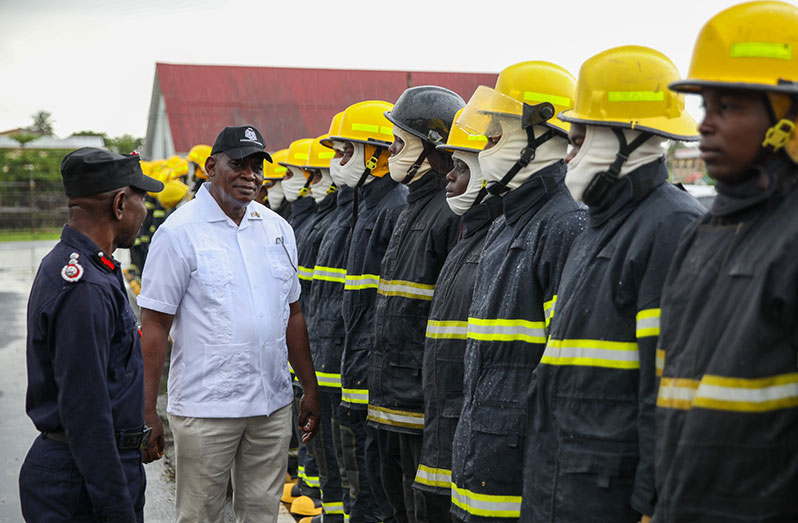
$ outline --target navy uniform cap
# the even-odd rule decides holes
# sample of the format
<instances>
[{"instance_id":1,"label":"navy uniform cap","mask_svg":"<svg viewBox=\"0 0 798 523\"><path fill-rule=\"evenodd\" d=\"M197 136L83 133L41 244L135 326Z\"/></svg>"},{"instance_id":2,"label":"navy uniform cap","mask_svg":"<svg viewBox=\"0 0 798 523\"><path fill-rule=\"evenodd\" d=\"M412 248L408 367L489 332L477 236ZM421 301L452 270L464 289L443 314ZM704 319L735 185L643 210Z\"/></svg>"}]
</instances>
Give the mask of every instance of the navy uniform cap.
<instances>
[{"instance_id":1,"label":"navy uniform cap","mask_svg":"<svg viewBox=\"0 0 798 523\"><path fill-rule=\"evenodd\" d=\"M135 154L124 155L97 148L85 147L68 153L61 162L61 171L64 189L67 197L81 197L90 196L129 186L148 192L160 192L165 186L159 181L144 175L141 169L139 156Z\"/></svg>"},{"instance_id":2,"label":"navy uniform cap","mask_svg":"<svg viewBox=\"0 0 798 523\"><path fill-rule=\"evenodd\" d=\"M271 163L273 158L265 151L265 142L262 134L254 126L227 126L218 135L211 151L211 155L222 152L231 158L236 160L240 160L248 156L256 154L267 160Z\"/></svg>"}]
</instances>

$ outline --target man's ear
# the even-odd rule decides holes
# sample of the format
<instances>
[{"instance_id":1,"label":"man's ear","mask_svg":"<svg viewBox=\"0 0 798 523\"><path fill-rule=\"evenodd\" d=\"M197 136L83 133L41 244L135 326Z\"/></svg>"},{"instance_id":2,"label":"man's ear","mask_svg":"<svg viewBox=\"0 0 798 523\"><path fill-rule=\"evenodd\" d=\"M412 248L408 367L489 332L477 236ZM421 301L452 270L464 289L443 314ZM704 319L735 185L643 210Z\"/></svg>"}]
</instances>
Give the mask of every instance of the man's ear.
<instances>
[{"instance_id":1,"label":"man's ear","mask_svg":"<svg viewBox=\"0 0 798 523\"><path fill-rule=\"evenodd\" d=\"M125 190L121 190L114 195L112 202L112 215L117 221L121 221L124 213L125 207L127 204L127 195Z\"/></svg>"},{"instance_id":2,"label":"man's ear","mask_svg":"<svg viewBox=\"0 0 798 523\"><path fill-rule=\"evenodd\" d=\"M213 178L215 175L215 169L216 159L212 156L208 156L205 162L205 171L209 179Z\"/></svg>"}]
</instances>

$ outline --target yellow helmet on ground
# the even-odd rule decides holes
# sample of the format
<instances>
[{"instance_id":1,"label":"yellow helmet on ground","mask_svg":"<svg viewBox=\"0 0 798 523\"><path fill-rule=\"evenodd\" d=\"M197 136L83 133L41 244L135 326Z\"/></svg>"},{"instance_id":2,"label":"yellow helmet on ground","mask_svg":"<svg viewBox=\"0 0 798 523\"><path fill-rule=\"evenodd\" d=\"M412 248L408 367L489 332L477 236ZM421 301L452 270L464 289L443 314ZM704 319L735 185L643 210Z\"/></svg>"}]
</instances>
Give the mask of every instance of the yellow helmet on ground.
<instances>
[{"instance_id":1,"label":"yellow helmet on ground","mask_svg":"<svg viewBox=\"0 0 798 523\"><path fill-rule=\"evenodd\" d=\"M335 156L335 152L329 148L322 145L322 141L328 139L330 135L326 134L313 139L309 150L309 157L305 167L309 169L317 169L321 168L325 169L329 169L331 160Z\"/></svg>"},{"instance_id":2,"label":"yellow helmet on ground","mask_svg":"<svg viewBox=\"0 0 798 523\"><path fill-rule=\"evenodd\" d=\"M646 47L629 45L606 50L588 59L580 69L577 87L576 101L574 107L559 114L560 119L567 122L638 130L673 139L691 141L698 138L696 121L685 111L684 96L665 88L668 84L679 79L678 70L668 57L656 50Z\"/></svg>"},{"instance_id":3,"label":"yellow helmet on ground","mask_svg":"<svg viewBox=\"0 0 798 523\"><path fill-rule=\"evenodd\" d=\"M165 209L172 209L185 198L188 193L188 186L179 180L173 179L168 181L164 185L164 189L157 195L157 199Z\"/></svg>"},{"instance_id":4,"label":"yellow helmet on ground","mask_svg":"<svg viewBox=\"0 0 798 523\"><path fill-rule=\"evenodd\" d=\"M271 154L273 162L269 162L264 159L264 167L263 172L265 184L267 180L281 180L285 175L288 169L280 163L286 159L288 154L288 149L283 149Z\"/></svg>"},{"instance_id":5,"label":"yellow helmet on ground","mask_svg":"<svg viewBox=\"0 0 798 523\"><path fill-rule=\"evenodd\" d=\"M795 127L798 122L798 7L779 1L753 1L734 6L719 13L707 22L699 34L694 47L690 68L686 79L672 82L670 88L679 92L698 93L708 87L760 91L767 94L777 122L768 131L762 147L774 151L784 148L793 161L798 162L798 132Z\"/></svg>"},{"instance_id":6,"label":"yellow helmet on ground","mask_svg":"<svg viewBox=\"0 0 798 523\"><path fill-rule=\"evenodd\" d=\"M482 134L471 134L467 133L456 124L452 128L445 144L439 144L436 148L450 153L457 150L478 153L483 150L487 142L487 138ZM465 108L462 108L455 114L454 121L458 120Z\"/></svg>"},{"instance_id":7,"label":"yellow helmet on ground","mask_svg":"<svg viewBox=\"0 0 798 523\"><path fill-rule=\"evenodd\" d=\"M329 148L333 148L332 140L338 135L343 117L344 112L342 111L335 115L331 121L329 132L327 134L328 136L321 141L322 145Z\"/></svg>"},{"instance_id":8,"label":"yellow helmet on ground","mask_svg":"<svg viewBox=\"0 0 798 523\"><path fill-rule=\"evenodd\" d=\"M201 179L207 179L207 174L205 171L205 162L210 155L212 150L211 146L202 144L199 144L192 147L187 156L187 160L191 162L195 165L195 171L194 176Z\"/></svg>"},{"instance_id":9,"label":"yellow helmet on ground","mask_svg":"<svg viewBox=\"0 0 798 523\"><path fill-rule=\"evenodd\" d=\"M561 67L545 61L529 61L511 65L500 72L495 88L479 86L456 121L457 125L470 134L486 134L497 116L517 119L523 128L533 124L545 125L561 135L567 135L570 128L569 124L558 119L557 114L573 107L576 88L576 80L568 71Z\"/></svg>"}]
</instances>

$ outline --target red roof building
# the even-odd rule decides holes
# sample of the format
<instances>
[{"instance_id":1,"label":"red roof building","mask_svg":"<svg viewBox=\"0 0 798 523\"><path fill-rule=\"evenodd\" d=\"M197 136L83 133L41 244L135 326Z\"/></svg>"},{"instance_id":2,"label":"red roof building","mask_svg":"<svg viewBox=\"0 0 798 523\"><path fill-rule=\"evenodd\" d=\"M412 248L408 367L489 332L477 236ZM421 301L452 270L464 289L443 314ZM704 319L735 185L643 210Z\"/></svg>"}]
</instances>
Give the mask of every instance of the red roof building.
<instances>
[{"instance_id":1,"label":"red roof building","mask_svg":"<svg viewBox=\"0 0 798 523\"><path fill-rule=\"evenodd\" d=\"M293 140L318 136L327 132L333 115L352 104L369 98L394 102L406 88L421 85L438 85L455 91L467 101L478 85L494 86L497 74L315 69L227 66L205 66L157 63L143 155L147 159L165 158L173 154L186 154L194 144L212 144L217 134L225 125L253 125L263 133L270 151L286 148Z\"/></svg>"}]
</instances>

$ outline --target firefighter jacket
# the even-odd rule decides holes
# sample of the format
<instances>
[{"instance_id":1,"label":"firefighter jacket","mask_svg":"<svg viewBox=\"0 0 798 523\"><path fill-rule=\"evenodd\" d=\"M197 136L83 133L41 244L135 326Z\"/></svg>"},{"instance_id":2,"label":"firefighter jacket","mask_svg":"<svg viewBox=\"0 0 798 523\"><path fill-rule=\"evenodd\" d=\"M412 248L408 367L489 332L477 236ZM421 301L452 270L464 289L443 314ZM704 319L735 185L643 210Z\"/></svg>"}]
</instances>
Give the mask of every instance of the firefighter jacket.
<instances>
[{"instance_id":1,"label":"firefighter jacket","mask_svg":"<svg viewBox=\"0 0 798 523\"><path fill-rule=\"evenodd\" d=\"M407 187L394 181L387 175L361 187L358 219L352 233L346 266L346 279L343 298L343 313L345 336L341 367L342 391L342 403L349 408L366 409L368 402L368 358L374 343L374 308L379 280L380 265L389 241L395 219L406 203Z\"/></svg>"},{"instance_id":2,"label":"firefighter jacket","mask_svg":"<svg viewBox=\"0 0 798 523\"><path fill-rule=\"evenodd\" d=\"M337 206L322 226L324 230L318 247L309 294L309 300L312 305L312 316L308 325L308 333L312 356L319 386L340 390L341 384L340 367L344 336L343 316L341 307L346 273L346 261L351 230L353 201L354 192L349 186L338 191Z\"/></svg>"},{"instance_id":3,"label":"firefighter jacket","mask_svg":"<svg viewBox=\"0 0 798 523\"><path fill-rule=\"evenodd\" d=\"M798 261L798 168L780 155L737 187L717 183L719 194L707 215L684 231L663 290L659 362L664 364L656 405L657 438L656 477L658 499L654 520L661 522L693 521L762 522L798 521L798 453L795 446L798 433Z\"/></svg>"},{"instance_id":4,"label":"firefighter jacket","mask_svg":"<svg viewBox=\"0 0 798 523\"><path fill-rule=\"evenodd\" d=\"M287 201L288 200L283 200L282 204L276 209L271 209L283 218L290 223L292 223L292 204Z\"/></svg>"},{"instance_id":5,"label":"firefighter jacket","mask_svg":"<svg viewBox=\"0 0 798 523\"><path fill-rule=\"evenodd\" d=\"M297 270L301 288L300 301L306 323L310 322L313 315L313 308L310 299L310 289L313 279L313 271L320 242L325 231L328 218L337 206L338 191L327 195L317 206L304 203L298 209L294 208L294 214L300 210L315 209L309 217L300 217L301 226L294 229L298 248L298 257ZM295 205L306 200L315 204L313 198L305 197L294 202ZM294 386L299 387L298 380L291 369Z\"/></svg>"},{"instance_id":6,"label":"firefighter jacket","mask_svg":"<svg viewBox=\"0 0 798 523\"><path fill-rule=\"evenodd\" d=\"M451 211L445 201L445 177L434 171L430 171L408 187L407 204L398 217L381 265L379 286L375 306L375 338L370 360L368 383L369 390L368 419L373 426L392 431L421 435L423 428L423 396L421 388L421 370L426 324L438 276L448 253L456 242L460 218Z\"/></svg>"},{"instance_id":7,"label":"firefighter jacket","mask_svg":"<svg viewBox=\"0 0 798 523\"><path fill-rule=\"evenodd\" d=\"M502 212L502 198L493 197L467 211L462 218L461 237L446 259L438 279L427 324L422 369L422 387L424 395L424 428L422 453L415 481L417 488L439 494L449 496L451 489L451 464L452 442L462 406L463 388L463 367L469 311L480 254L491 224Z\"/></svg>"},{"instance_id":8,"label":"firefighter jacket","mask_svg":"<svg viewBox=\"0 0 798 523\"><path fill-rule=\"evenodd\" d=\"M587 520L637 523L642 515L654 514L654 408L657 380L654 364L660 314L660 292L682 230L704 212L702 207L690 194L667 183L668 173L663 157L634 170L609 188L600 204L589 208L588 228L573 243L561 277L549 330L549 339L541 361L535 370L530 396L528 434L525 460L522 522L582 522Z\"/></svg>"},{"instance_id":9,"label":"firefighter jacket","mask_svg":"<svg viewBox=\"0 0 798 523\"><path fill-rule=\"evenodd\" d=\"M311 252L307 248L304 253L301 247L305 244L309 244L308 240L315 220L317 207L314 200L308 196L297 200L291 204L291 212L292 218L291 225L294 231L298 249L297 271L301 287L300 304L306 316L310 313L307 300L310 283L306 278L307 272L306 265L309 256L315 257L315 251Z\"/></svg>"},{"instance_id":10,"label":"firefighter jacket","mask_svg":"<svg viewBox=\"0 0 798 523\"><path fill-rule=\"evenodd\" d=\"M519 187L504 196L504 216L497 218L491 226L480 258L468 321L467 340L464 361L464 394L463 407L454 438L452 462L452 512L463 521L516 520L520 515L527 408L526 398L532 373L542 355L547 335L545 320L552 305L560 274L572 242L586 225L586 211L573 200L564 183L565 163L561 161L538 171Z\"/></svg>"}]
</instances>

